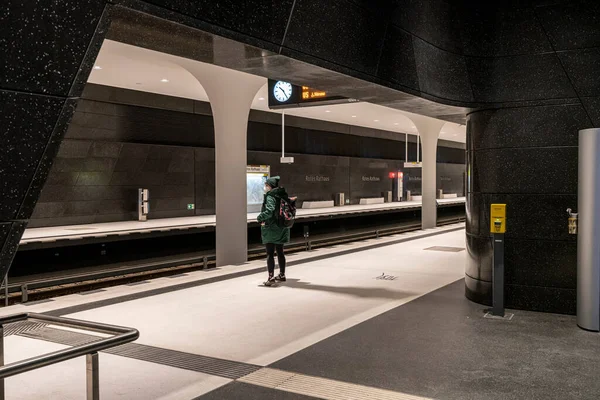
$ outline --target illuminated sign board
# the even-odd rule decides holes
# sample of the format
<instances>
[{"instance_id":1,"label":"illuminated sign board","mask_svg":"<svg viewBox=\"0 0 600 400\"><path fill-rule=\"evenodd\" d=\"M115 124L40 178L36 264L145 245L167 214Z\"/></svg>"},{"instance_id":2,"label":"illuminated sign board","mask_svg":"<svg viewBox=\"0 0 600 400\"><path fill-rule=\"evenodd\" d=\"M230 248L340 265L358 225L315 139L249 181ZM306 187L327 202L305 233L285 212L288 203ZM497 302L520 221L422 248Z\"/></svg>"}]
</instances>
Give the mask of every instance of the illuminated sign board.
<instances>
[{"instance_id":1,"label":"illuminated sign board","mask_svg":"<svg viewBox=\"0 0 600 400\"><path fill-rule=\"evenodd\" d=\"M320 99L325 98L327 97L327 93L324 91L319 91L311 89L310 88L306 86L302 86L302 100Z\"/></svg>"},{"instance_id":2,"label":"illuminated sign board","mask_svg":"<svg viewBox=\"0 0 600 400\"><path fill-rule=\"evenodd\" d=\"M332 104L336 104L353 102L357 102L360 100L347 98L342 96L332 95L325 91L312 88L308 86L299 86L291 84L285 81L268 80L268 93L269 91L268 101L270 109L291 108Z\"/></svg>"}]
</instances>

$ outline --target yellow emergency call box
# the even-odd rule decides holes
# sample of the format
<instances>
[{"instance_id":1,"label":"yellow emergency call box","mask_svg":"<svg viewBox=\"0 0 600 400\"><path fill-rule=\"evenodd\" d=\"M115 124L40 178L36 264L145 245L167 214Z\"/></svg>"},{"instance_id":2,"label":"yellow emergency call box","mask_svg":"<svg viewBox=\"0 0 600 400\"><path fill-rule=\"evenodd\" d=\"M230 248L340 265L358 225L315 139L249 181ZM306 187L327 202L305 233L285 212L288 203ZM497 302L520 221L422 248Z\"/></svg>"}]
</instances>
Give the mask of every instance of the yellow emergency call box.
<instances>
[{"instance_id":1,"label":"yellow emergency call box","mask_svg":"<svg viewBox=\"0 0 600 400\"><path fill-rule=\"evenodd\" d=\"M490 225L490 229L491 233L506 233L506 204L491 204L491 210L490 214L491 218Z\"/></svg>"}]
</instances>

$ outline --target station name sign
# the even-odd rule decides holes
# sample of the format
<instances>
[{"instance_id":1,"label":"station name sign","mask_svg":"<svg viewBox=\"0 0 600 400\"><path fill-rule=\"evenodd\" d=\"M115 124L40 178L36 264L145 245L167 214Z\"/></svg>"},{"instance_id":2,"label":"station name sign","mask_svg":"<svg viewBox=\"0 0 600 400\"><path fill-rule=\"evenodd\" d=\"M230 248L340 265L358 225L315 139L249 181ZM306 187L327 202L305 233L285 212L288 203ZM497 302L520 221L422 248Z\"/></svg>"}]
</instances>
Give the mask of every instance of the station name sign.
<instances>
[{"instance_id":1,"label":"station name sign","mask_svg":"<svg viewBox=\"0 0 600 400\"><path fill-rule=\"evenodd\" d=\"M328 182L330 181L330 177L329 176L313 175L306 175L305 177L305 181L308 182Z\"/></svg>"},{"instance_id":2,"label":"station name sign","mask_svg":"<svg viewBox=\"0 0 600 400\"><path fill-rule=\"evenodd\" d=\"M320 106L325 105L358 102L359 100L331 94L326 91L314 89L308 86L298 86L285 81L268 80L268 104L270 109L278 109L293 108L311 106Z\"/></svg>"}]
</instances>

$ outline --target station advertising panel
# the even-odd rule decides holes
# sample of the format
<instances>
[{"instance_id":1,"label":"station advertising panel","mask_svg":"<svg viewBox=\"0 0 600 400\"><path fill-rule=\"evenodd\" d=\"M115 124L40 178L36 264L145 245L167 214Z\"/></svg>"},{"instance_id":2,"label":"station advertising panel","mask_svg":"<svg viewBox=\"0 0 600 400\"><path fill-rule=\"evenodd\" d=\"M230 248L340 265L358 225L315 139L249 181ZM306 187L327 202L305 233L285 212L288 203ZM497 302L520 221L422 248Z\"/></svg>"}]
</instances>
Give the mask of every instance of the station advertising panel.
<instances>
[{"instance_id":1,"label":"station advertising panel","mask_svg":"<svg viewBox=\"0 0 600 400\"><path fill-rule=\"evenodd\" d=\"M270 175L270 166L266 165L247 165L247 196L248 212L259 212L263 201L264 191L264 185L267 179Z\"/></svg>"},{"instance_id":2,"label":"station advertising panel","mask_svg":"<svg viewBox=\"0 0 600 400\"><path fill-rule=\"evenodd\" d=\"M311 88L307 86L297 86L285 81L268 80L268 101L270 109L274 109L295 108L300 107L357 102L360 100L329 94L328 92Z\"/></svg>"}]
</instances>

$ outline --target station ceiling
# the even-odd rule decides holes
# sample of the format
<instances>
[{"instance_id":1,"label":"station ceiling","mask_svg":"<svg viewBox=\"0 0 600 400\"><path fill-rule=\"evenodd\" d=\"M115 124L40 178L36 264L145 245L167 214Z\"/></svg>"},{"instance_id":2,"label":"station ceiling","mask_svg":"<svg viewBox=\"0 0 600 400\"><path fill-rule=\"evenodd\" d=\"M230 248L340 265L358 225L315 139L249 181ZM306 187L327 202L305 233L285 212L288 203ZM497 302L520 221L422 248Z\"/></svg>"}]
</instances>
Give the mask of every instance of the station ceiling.
<instances>
[{"instance_id":1,"label":"station ceiling","mask_svg":"<svg viewBox=\"0 0 600 400\"><path fill-rule=\"evenodd\" d=\"M210 101L200 82L178 63L177 56L110 40L105 40L89 79L91 83L203 101ZM365 127L399 133L417 134L415 126L408 117L409 113L396 109L363 101L363 102L323 106L307 107L285 110L286 114L301 117ZM440 139L464 143L466 139L465 126L454 122L446 122L440 134ZM249 80L263 79L264 84L257 94L252 105L253 109L277 113L281 110L272 110L268 108L267 78L246 74ZM211 64L203 63L205 68L210 68L212 73L224 74L231 73L228 69Z\"/></svg>"}]
</instances>

